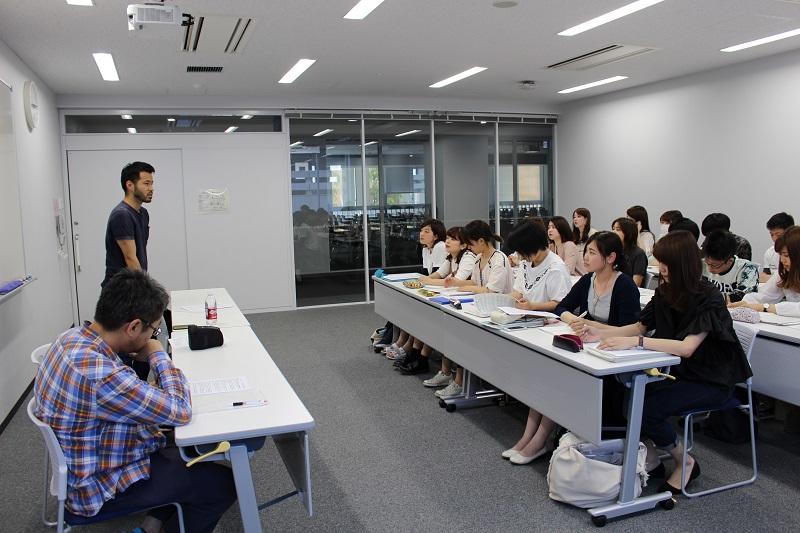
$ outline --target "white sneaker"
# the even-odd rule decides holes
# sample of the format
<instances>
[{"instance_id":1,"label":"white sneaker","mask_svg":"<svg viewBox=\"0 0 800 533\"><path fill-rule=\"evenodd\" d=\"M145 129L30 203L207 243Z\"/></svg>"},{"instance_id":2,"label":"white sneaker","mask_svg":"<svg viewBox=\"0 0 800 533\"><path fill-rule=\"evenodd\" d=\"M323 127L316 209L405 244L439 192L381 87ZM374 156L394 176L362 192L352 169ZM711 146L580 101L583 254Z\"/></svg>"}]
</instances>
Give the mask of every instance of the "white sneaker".
<instances>
[{"instance_id":1,"label":"white sneaker","mask_svg":"<svg viewBox=\"0 0 800 533\"><path fill-rule=\"evenodd\" d=\"M445 374L440 370L436 375L429 379L423 381L423 385L426 387L443 387L449 385L453 378L450 374Z\"/></svg>"},{"instance_id":2,"label":"white sneaker","mask_svg":"<svg viewBox=\"0 0 800 533\"><path fill-rule=\"evenodd\" d=\"M457 384L454 380L448 386L435 392L435 395L440 398L445 398L453 396L458 396L462 394L463 390L462 386Z\"/></svg>"},{"instance_id":3,"label":"white sneaker","mask_svg":"<svg viewBox=\"0 0 800 533\"><path fill-rule=\"evenodd\" d=\"M401 347L399 347L394 350L390 350L387 348L386 354L386 358L392 360L405 359L406 355L405 350Z\"/></svg>"}]
</instances>

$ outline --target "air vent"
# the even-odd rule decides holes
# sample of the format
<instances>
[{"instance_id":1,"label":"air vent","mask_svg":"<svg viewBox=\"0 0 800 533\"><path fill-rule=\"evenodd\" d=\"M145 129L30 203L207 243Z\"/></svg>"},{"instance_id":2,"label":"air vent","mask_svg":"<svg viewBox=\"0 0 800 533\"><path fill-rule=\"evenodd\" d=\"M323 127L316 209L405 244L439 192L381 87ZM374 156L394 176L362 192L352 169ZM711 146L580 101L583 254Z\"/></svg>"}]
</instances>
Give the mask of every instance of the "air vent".
<instances>
[{"instance_id":1,"label":"air vent","mask_svg":"<svg viewBox=\"0 0 800 533\"><path fill-rule=\"evenodd\" d=\"M242 53L253 31L257 19L246 17L223 16L196 16L193 24L185 27L180 50L187 52L193 52L219 54L235 54Z\"/></svg>"},{"instance_id":2,"label":"air vent","mask_svg":"<svg viewBox=\"0 0 800 533\"><path fill-rule=\"evenodd\" d=\"M652 48L634 45L628 45L614 44L564 61L562 61L548 66L547 68L552 69L582 71L655 51L657 48Z\"/></svg>"},{"instance_id":3,"label":"air vent","mask_svg":"<svg viewBox=\"0 0 800 533\"><path fill-rule=\"evenodd\" d=\"M222 66L187 66L186 71L192 73L209 73L213 72L215 73L222 72L223 68Z\"/></svg>"}]
</instances>

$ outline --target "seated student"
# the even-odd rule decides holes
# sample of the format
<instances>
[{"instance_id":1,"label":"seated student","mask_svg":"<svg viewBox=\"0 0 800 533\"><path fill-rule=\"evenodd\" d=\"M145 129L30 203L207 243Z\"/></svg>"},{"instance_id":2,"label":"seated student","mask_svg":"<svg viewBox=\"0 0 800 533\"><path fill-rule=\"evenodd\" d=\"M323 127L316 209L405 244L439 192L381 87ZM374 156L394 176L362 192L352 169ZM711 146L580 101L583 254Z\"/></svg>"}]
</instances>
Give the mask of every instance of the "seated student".
<instances>
[{"instance_id":1,"label":"seated student","mask_svg":"<svg viewBox=\"0 0 800 533\"><path fill-rule=\"evenodd\" d=\"M623 243L623 248L627 265L623 272L631 277L637 287L641 287L647 272L648 260L644 251L638 246L637 241L638 232L635 223L630 218L622 217L615 220L612 224L612 231L617 234Z\"/></svg>"},{"instance_id":2,"label":"seated student","mask_svg":"<svg viewBox=\"0 0 800 533\"><path fill-rule=\"evenodd\" d=\"M518 255L513 250L509 249L505 249L504 251L509 259L511 266L515 268L518 267L520 260ZM537 216L529 216L519 222L521 224L526 222L530 222L541 225L546 231L546 226L543 219Z\"/></svg>"},{"instance_id":3,"label":"seated student","mask_svg":"<svg viewBox=\"0 0 800 533\"><path fill-rule=\"evenodd\" d=\"M602 231L592 235L586 245L584 260L588 273L581 278L560 301L553 311L577 331L582 331L589 324L607 323L618 325L635 323L639 316L640 304L639 291L628 276L618 271L625 268L625 260L621 240L612 232ZM527 464L546 453L548 438L556 427L556 423L534 410L530 409L523 437L512 447L501 454L515 464ZM617 411L621 411L624 392L616 381L604 380L604 395L603 404L604 418L615 415ZM585 318L574 315L586 312L591 314Z\"/></svg>"},{"instance_id":4,"label":"seated student","mask_svg":"<svg viewBox=\"0 0 800 533\"><path fill-rule=\"evenodd\" d=\"M723 213L711 213L704 218L701 225L702 236L707 237L713 230L721 230L730 231L731 222L729 217ZM752 260L752 249L750 243L744 238L734 234L737 243L736 256L747 260Z\"/></svg>"},{"instance_id":5,"label":"seated student","mask_svg":"<svg viewBox=\"0 0 800 533\"><path fill-rule=\"evenodd\" d=\"M456 279L465 280L469 278L472 273L477 256L467 248L467 239L464 235L464 228L456 226L447 230L447 237L445 242L448 253L447 260L441 268L429 276L422 276L419 281L426 285L444 285L444 280L451 277ZM443 391L447 391L447 396L460 394L463 381L463 372L461 368L456 368L456 377L454 383L452 373L454 365L447 357L443 356L441 370L431 378L422 382L425 387L445 387L436 393L439 397Z\"/></svg>"},{"instance_id":6,"label":"seated student","mask_svg":"<svg viewBox=\"0 0 800 533\"><path fill-rule=\"evenodd\" d=\"M638 346L682 357L682 364L672 367L672 374L678 379L653 382L646 387L642 420L642 435L650 438L657 448L668 451L676 462L676 467L659 490L680 494L682 447L669 417L690 409L715 406L723 403L732 395L734 385L747 379L752 373L721 295L715 286L702 278L700 254L692 235L684 231L672 231L655 245L654 254L658 260L662 281L637 323L621 327L588 327L581 333L586 340L601 340L600 348L607 350L631 349ZM700 468L696 460L687 454L686 487L700 475ZM658 466L658 459L654 449L648 449L648 470ZM653 332L651 337L646 337L648 330Z\"/></svg>"},{"instance_id":7,"label":"seated student","mask_svg":"<svg viewBox=\"0 0 800 533\"><path fill-rule=\"evenodd\" d=\"M547 228L547 234L550 240L550 250L556 253L565 263L571 275L580 275L579 271L576 269L578 260L578 250L576 245L573 241L573 233L568 223L564 217L559 216L555 216L550 219Z\"/></svg>"},{"instance_id":8,"label":"seated student","mask_svg":"<svg viewBox=\"0 0 800 533\"><path fill-rule=\"evenodd\" d=\"M777 273L773 274L765 285L757 293L753 292L746 294L742 301L730 305L730 307L745 306L755 310L786 316L800 317L800 226L792 226L785 231L775 244L775 248L780 254L780 262Z\"/></svg>"},{"instance_id":9,"label":"seated student","mask_svg":"<svg viewBox=\"0 0 800 533\"><path fill-rule=\"evenodd\" d=\"M543 227L525 222L514 230L508 237L508 245L519 254L522 259L520 267L515 276L513 296L517 302L516 307L523 309L547 311L553 311L561 300L571 289L570 274L561 258L548 249L549 241ZM514 447L502 453L502 457L510 459L513 464L527 464L543 453L546 448L542 440L548 436L555 426L553 422L543 417L537 411L530 409L524 435ZM539 430L541 432L540 439L533 439Z\"/></svg>"},{"instance_id":10,"label":"seated student","mask_svg":"<svg viewBox=\"0 0 800 533\"><path fill-rule=\"evenodd\" d=\"M794 220L792 216L784 212L781 212L774 215L768 220L766 226L770 234L773 244L767 248L763 256L762 271L760 278L761 282L766 283L772 274L776 273L778 269L780 255L775 249L774 243L782 236L786 229L794 225Z\"/></svg>"},{"instance_id":11,"label":"seated student","mask_svg":"<svg viewBox=\"0 0 800 533\"><path fill-rule=\"evenodd\" d=\"M145 272L123 269L112 277L102 289L96 308L94 321L69 330L58 337L45 355L38 369L33 392L36 416L52 428L64 453L68 471L66 508L73 515L89 516L178 502L182 505L186 531L211 532L223 513L237 498L231 469L208 461L187 469L176 448L165 448L166 440L158 425L183 425L190 421L192 414L189 387L184 374L175 367L155 337L169 299L166 291ZM152 508L142 528L149 533L178 530L173 506ZM133 370L121 362L119 352L131 354L135 360L148 362L158 385L151 385L139 379Z\"/></svg>"},{"instance_id":12,"label":"seated student","mask_svg":"<svg viewBox=\"0 0 800 533\"><path fill-rule=\"evenodd\" d=\"M708 235L701 248L703 259L703 276L720 290L727 302L736 302L742 299L745 294L758 291L758 266L754 263L735 256L735 252L737 245L735 238L730 232L722 230L715 230Z\"/></svg>"},{"instance_id":13,"label":"seated student","mask_svg":"<svg viewBox=\"0 0 800 533\"><path fill-rule=\"evenodd\" d=\"M468 247L477 257L469 280L461 280L453 278L446 278L445 287L459 286L465 291L470 291L476 293L511 293L513 285L513 274L507 256L495 247L502 239L493 232L488 223L480 220L473 220L464 227L464 235L468 242Z\"/></svg>"},{"instance_id":14,"label":"seated student","mask_svg":"<svg viewBox=\"0 0 800 533\"><path fill-rule=\"evenodd\" d=\"M676 231L687 231L695 237L695 242L699 241L700 235L700 229L694 221L688 218L684 217L670 224L669 233Z\"/></svg>"},{"instance_id":15,"label":"seated student","mask_svg":"<svg viewBox=\"0 0 800 533\"><path fill-rule=\"evenodd\" d=\"M421 256L423 268L421 273L429 275L435 272L446 263L447 252L445 247L446 231L442 222L435 219L427 219L420 225L419 241L422 246ZM414 347L415 339L409 333L398 329L397 340L382 350L389 360L404 360L406 356ZM416 348L421 349L422 345L418 342ZM428 347L425 351L431 351Z\"/></svg>"},{"instance_id":16,"label":"seated student","mask_svg":"<svg viewBox=\"0 0 800 533\"><path fill-rule=\"evenodd\" d=\"M661 214L659 222L660 222L660 231L657 240L666 235L669 231L670 225L679 220L684 218L680 210L668 210Z\"/></svg>"},{"instance_id":17,"label":"seated student","mask_svg":"<svg viewBox=\"0 0 800 533\"><path fill-rule=\"evenodd\" d=\"M645 253L648 258L652 256L652 249L655 243L655 237L650 230L649 225L649 217L647 211L643 206L636 205L627 209L626 214L630 218L635 222L638 230L637 244Z\"/></svg>"},{"instance_id":18,"label":"seated student","mask_svg":"<svg viewBox=\"0 0 800 533\"><path fill-rule=\"evenodd\" d=\"M578 254L578 258L576 264L576 268L581 275L585 273L582 258L586 243L590 236L598 231L591 227L591 214L589 210L581 207L576 209L573 213L573 224L572 228L573 236L573 241L576 245Z\"/></svg>"}]
</instances>

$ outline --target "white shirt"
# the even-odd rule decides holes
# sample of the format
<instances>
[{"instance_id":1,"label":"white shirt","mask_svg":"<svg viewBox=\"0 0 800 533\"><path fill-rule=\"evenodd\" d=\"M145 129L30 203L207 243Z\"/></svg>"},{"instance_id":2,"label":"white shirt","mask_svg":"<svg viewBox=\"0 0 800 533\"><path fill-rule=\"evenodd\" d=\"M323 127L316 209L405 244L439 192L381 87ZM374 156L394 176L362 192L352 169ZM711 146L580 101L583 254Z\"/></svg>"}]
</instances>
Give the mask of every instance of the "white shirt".
<instances>
[{"instance_id":1,"label":"white shirt","mask_svg":"<svg viewBox=\"0 0 800 533\"><path fill-rule=\"evenodd\" d=\"M775 304L777 315L800 317L800 293L791 290L778 287L777 283L781 280L779 276L776 272L770 278L765 285L756 292L747 293L742 300L749 303L762 303Z\"/></svg>"},{"instance_id":2,"label":"white shirt","mask_svg":"<svg viewBox=\"0 0 800 533\"><path fill-rule=\"evenodd\" d=\"M648 258L652 256L652 250L654 246L655 242L655 237L650 231L644 230L639 233L637 240L638 247L645 251L645 253L648 257Z\"/></svg>"},{"instance_id":3,"label":"white shirt","mask_svg":"<svg viewBox=\"0 0 800 533\"><path fill-rule=\"evenodd\" d=\"M422 249L422 263L428 274L429 275L435 270L442 267L446 261L447 253L444 241L440 241L435 243L432 249L425 246Z\"/></svg>"},{"instance_id":4,"label":"white shirt","mask_svg":"<svg viewBox=\"0 0 800 533\"><path fill-rule=\"evenodd\" d=\"M513 275L508 258L501 250L495 250L482 270L480 267L480 260L482 254L477 256L470 278L478 286L486 287L490 292L499 293L510 293L513 288Z\"/></svg>"},{"instance_id":5,"label":"white shirt","mask_svg":"<svg viewBox=\"0 0 800 533\"><path fill-rule=\"evenodd\" d=\"M514 282L514 290L521 293L528 302L548 302L552 300L559 301L563 299L572 287L570 274L563 260L556 254L549 251L546 257L540 264L533 266L526 260L521 260L520 265L517 270Z\"/></svg>"},{"instance_id":6,"label":"white shirt","mask_svg":"<svg viewBox=\"0 0 800 533\"><path fill-rule=\"evenodd\" d=\"M454 258L446 261L438 271L442 278L452 275L455 278L461 280L465 280L469 279L472 273L477 256L469 250L465 250L459 263Z\"/></svg>"},{"instance_id":7,"label":"white shirt","mask_svg":"<svg viewBox=\"0 0 800 533\"><path fill-rule=\"evenodd\" d=\"M780 261L780 254L775 251L774 245L769 247L765 252L763 258L762 269L769 269L770 274L774 274L778 273L778 269Z\"/></svg>"}]
</instances>

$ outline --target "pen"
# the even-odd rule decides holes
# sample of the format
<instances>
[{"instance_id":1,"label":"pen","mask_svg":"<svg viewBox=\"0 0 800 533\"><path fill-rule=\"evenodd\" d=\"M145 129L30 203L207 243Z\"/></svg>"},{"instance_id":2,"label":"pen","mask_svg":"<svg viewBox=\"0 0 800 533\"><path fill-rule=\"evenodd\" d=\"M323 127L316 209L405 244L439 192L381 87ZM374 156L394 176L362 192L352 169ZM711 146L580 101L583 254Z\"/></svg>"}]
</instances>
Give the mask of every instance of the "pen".
<instances>
[{"instance_id":1,"label":"pen","mask_svg":"<svg viewBox=\"0 0 800 533\"><path fill-rule=\"evenodd\" d=\"M583 318L588 314L588 310L580 314L577 318Z\"/></svg>"},{"instance_id":2,"label":"pen","mask_svg":"<svg viewBox=\"0 0 800 533\"><path fill-rule=\"evenodd\" d=\"M232 402L232 407L252 407L263 406L267 404L267 400L256 400L252 401L238 401Z\"/></svg>"}]
</instances>

